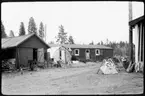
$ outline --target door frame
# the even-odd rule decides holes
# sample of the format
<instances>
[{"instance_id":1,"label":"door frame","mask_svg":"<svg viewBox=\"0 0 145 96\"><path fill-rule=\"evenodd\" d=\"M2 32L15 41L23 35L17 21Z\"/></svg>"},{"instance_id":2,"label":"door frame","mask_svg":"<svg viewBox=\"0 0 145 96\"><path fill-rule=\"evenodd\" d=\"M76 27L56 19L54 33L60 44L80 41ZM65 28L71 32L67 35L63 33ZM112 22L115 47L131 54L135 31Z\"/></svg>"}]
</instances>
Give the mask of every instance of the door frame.
<instances>
[{"instance_id":1,"label":"door frame","mask_svg":"<svg viewBox=\"0 0 145 96\"><path fill-rule=\"evenodd\" d=\"M38 49L37 48L33 48L33 60L37 59L36 60L37 62L38 58L37 55L38 55L37 51Z\"/></svg>"},{"instance_id":2,"label":"door frame","mask_svg":"<svg viewBox=\"0 0 145 96\"><path fill-rule=\"evenodd\" d=\"M88 59L90 59L90 49L86 49L85 52L85 58ZM87 50L89 54L89 58L87 58L87 54L86 56Z\"/></svg>"}]
</instances>

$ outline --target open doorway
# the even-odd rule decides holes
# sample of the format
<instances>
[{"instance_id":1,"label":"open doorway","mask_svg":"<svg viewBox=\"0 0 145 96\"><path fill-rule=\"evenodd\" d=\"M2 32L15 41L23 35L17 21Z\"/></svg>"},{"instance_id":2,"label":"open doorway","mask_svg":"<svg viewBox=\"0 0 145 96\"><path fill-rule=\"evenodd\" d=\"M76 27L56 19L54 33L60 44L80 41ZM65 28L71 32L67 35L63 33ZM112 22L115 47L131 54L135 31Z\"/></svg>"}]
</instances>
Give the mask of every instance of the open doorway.
<instances>
[{"instance_id":1,"label":"open doorway","mask_svg":"<svg viewBox=\"0 0 145 96\"><path fill-rule=\"evenodd\" d=\"M36 60L37 62L37 49L35 48L33 48L33 60Z\"/></svg>"},{"instance_id":2,"label":"open doorway","mask_svg":"<svg viewBox=\"0 0 145 96\"><path fill-rule=\"evenodd\" d=\"M86 58L87 60L90 59L90 50L88 49L86 49L85 54L86 54Z\"/></svg>"}]
</instances>

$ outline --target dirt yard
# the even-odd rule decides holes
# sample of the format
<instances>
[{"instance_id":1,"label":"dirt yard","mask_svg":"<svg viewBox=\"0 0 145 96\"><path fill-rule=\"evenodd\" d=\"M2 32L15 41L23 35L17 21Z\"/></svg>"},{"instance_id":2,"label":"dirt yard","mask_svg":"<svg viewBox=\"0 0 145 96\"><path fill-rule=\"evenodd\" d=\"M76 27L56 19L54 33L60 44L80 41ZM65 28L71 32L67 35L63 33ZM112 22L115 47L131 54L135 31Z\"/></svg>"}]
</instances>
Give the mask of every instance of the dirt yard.
<instances>
[{"instance_id":1,"label":"dirt yard","mask_svg":"<svg viewBox=\"0 0 145 96\"><path fill-rule=\"evenodd\" d=\"M35 95L39 94L43 95L43 94L47 95L52 94L142 94L143 92L143 77L142 73L127 73L122 69L118 74L110 75L104 75L100 72L96 75L98 68L99 70L100 63L89 63L85 64L74 64L72 68L59 68L45 69L32 72L31 71L27 72L24 72L23 76L19 73L15 73L7 74L6 73L2 74L2 93L8 95L17 94L30 95L34 94Z\"/></svg>"}]
</instances>

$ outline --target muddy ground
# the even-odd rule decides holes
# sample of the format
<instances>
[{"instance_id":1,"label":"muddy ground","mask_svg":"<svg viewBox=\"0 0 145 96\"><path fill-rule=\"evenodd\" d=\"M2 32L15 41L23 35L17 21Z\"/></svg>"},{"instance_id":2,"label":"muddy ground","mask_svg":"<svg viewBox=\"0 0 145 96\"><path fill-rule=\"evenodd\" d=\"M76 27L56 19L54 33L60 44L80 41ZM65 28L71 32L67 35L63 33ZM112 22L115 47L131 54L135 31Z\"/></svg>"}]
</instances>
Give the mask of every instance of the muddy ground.
<instances>
[{"instance_id":1,"label":"muddy ground","mask_svg":"<svg viewBox=\"0 0 145 96\"><path fill-rule=\"evenodd\" d=\"M144 87L143 80L143 74L141 73L126 73L124 69L120 67L121 71L117 74L107 75L103 75L100 71L97 75L97 72L99 68L101 63L92 63L90 62L86 64L74 64L72 67L68 68L60 68L42 69L33 72L29 71L24 72L22 76L19 71L19 73L3 73L2 76L2 82L1 87L3 95L4 94L10 95L15 94L19 94L29 95L33 94L35 95L39 94L43 95L43 94L47 95L52 94L142 94L143 92Z\"/></svg>"}]
</instances>

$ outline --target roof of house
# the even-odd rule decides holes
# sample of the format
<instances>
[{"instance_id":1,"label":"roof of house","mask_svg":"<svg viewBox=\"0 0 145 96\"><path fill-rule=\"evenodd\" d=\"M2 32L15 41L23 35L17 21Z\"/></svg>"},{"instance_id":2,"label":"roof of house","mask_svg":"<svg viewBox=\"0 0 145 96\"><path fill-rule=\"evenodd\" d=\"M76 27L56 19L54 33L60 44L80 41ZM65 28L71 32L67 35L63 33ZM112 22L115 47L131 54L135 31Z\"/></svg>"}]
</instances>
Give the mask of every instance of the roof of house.
<instances>
[{"instance_id":1,"label":"roof of house","mask_svg":"<svg viewBox=\"0 0 145 96\"><path fill-rule=\"evenodd\" d=\"M2 38L1 42L2 44L2 49L11 48L12 47L16 47L21 44L25 41L31 37L35 35L35 36L39 38L41 42L44 43L49 49L49 46L41 39L35 34L34 33L30 34L21 36L12 37Z\"/></svg>"},{"instance_id":2,"label":"roof of house","mask_svg":"<svg viewBox=\"0 0 145 96\"><path fill-rule=\"evenodd\" d=\"M144 20L144 15L131 21L129 23L130 26L133 26L138 23Z\"/></svg>"},{"instance_id":3,"label":"roof of house","mask_svg":"<svg viewBox=\"0 0 145 96\"><path fill-rule=\"evenodd\" d=\"M74 44L47 44L51 47L62 46L69 48L85 48L98 49L96 48L101 49L111 49L113 48L102 45L88 45Z\"/></svg>"}]
</instances>

